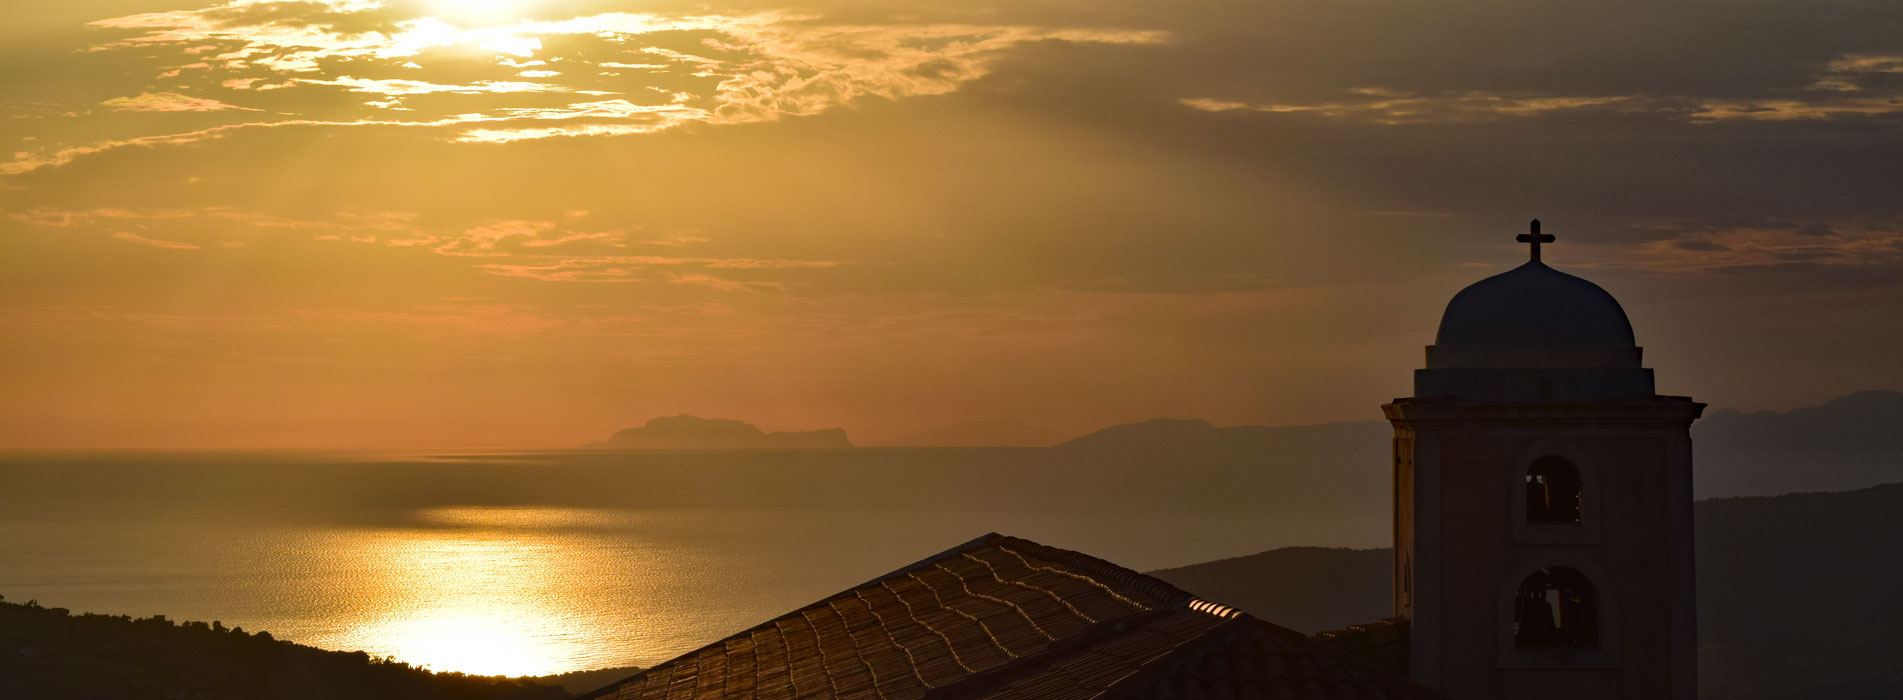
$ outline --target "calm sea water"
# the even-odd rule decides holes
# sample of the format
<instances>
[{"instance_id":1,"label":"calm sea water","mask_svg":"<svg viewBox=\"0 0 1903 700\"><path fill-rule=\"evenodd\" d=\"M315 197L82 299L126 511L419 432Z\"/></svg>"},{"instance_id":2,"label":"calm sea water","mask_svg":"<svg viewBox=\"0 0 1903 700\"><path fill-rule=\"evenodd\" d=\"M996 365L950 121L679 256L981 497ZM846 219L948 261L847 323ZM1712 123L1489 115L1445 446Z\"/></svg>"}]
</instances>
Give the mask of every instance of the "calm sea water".
<instances>
[{"instance_id":1,"label":"calm sea water","mask_svg":"<svg viewBox=\"0 0 1903 700\"><path fill-rule=\"evenodd\" d=\"M1386 488L1318 487L1300 470L1248 464L1183 465L1154 460L1075 459L1043 450L860 450L832 452L567 453L462 455L343 453L165 453L11 454L0 456L0 595L79 611L213 621L325 648L364 651L442 670L523 676L656 663L992 530L1089 552L1138 569L1185 564L1293 544L1380 546L1387 535Z\"/></svg>"}]
</instances>

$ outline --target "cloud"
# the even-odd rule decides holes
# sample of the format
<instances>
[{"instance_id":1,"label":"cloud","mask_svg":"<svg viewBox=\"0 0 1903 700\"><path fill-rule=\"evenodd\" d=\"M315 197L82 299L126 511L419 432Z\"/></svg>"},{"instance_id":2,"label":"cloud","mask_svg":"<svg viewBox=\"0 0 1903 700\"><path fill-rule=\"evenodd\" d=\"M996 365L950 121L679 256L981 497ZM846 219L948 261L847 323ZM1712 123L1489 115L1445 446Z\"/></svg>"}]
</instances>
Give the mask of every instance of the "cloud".
<instances>
[{"instance_id":1,"label":"cloud","mask_svg":"<svg viewBox=\"0 0 1903 700\"><path fill-rule=\"evenodd\" d=\"M1568 95L1496 94L1474 91L1436 95L1420 95L1378 88L1351 89L1340 99L1322 102L1253 102L1207 98L1184 98L1180 103L1195 110L1214 113L1245 112L1317 116L1330 119L1392 125L1428 123L1468 123L1545 116L1557 113L1593 110L1621 113L1648 113L1699 123L1740 120L1755 121L1816 120L1903 114L1903 96L1846 96L1841 92L1857 90L1853 88L1786 99L1733 100L1687 97L1585 96Z\"/></svg>"},{"instance_id":2,"label":"cloud","mask_svg":"<svg viewBox=\"0 0 1903 700\"><path fill-rule=\"evenodd\" d=\"M621 283L644 281L651 278L643 274L646 269L635 266L607 264L591 260L564 260L550 262L506 264L500 263L478 265L480 269L489 274L505 277L514 277L551 282Z\"/></svg>"},{"instance_id":3,"label":"cloud","mask_svg":"<svg viewBox=\"0 0 1903 700\"><path fill-rule=\"evenodd\" d=\"M146 112L202 112L227 110L262 111L258 109L233 105L213 99L193 97L171 92L160 92L156 93L143 93L137 96L112 98L101 102L102 105L121 111Z\"/></svg>"},{"instance_id":4,"label":"cloud","mask_svg":"<svg viewBox=\"0 0 1903 700\"><path fill-rule=\"evenodd\" d=\"M289 127L390 126L395 127L436 127L484 120L483 115L461 115L432 121L361 120L339 121L297 119L278 121L249 122L223 125L193 131L100 141L83 145L66 147L44 153L16 152L13 160L0 163L0 175L16 175L48 167L63 165L79 158L107 151L129 147L152 147L189 144L221 138L235 132L251 129Z\"/></svg>"},{"instance_id":5,"label":"cloud","mask_svg":"<svg viewBox=\"0 0 1903 700\"><path fill-rule=\"evenodd\" d=\"M785 289L786 283L775 280L738 280L732 272L723 276L712 271L762 271L835 268L845 264L841 261L650 256L594 256L590 257L543 258L522 262L481 264L478 268L489 274L554 282L611 282L618 283L663 280L681 284L697 285L730 291L755 291Z\"/></svg>"},{"instance_id":6,"label":"cloud","mask_svg":"<svg viewBox=\"0 0 1903 700\"><path fill-rule=\"evenodd\" d=\"M177 250L196 250L202 247L198 245L184 242L154 239L128 232L115 232L110 235L116 239L153 247Z\"/></svg>"},{"instance_id":7,"label":"cloud","mask_svg":"<svg viewBox=\"0 0 1903 700\"><path fill-rule=\"evenodd\" d=\"M433 251L440 254L466 256L498 256L507 254L498 249L500 245L512 239L523 238L535 240L543 233L555 227L554 222L542 221L504 221L468 229L453 238L434 247Z\"/></svg>"},{"instance_id":8,"label":"cloud","mask_svg":"<svg viewBox=\"0 0 1903 700\"><path fill-rule=\"evenodd\" d=\"M295 83L347 87L349 92L378 94L388 96L398 96L446 93L466 95L547 92L576 92L571 89L544 83L512 81L479 81L467 84L438 84L425 81L405 79L368 79L345 76L334 79L297 79Z\"/></svg>"},{"instance_id":9,"label":"cloud","mask_svg":"<svg viewBox=\"0 0 1903 700\"><path fill-rule=\"evenodd\" d=\"M764 292L785 290L786 285L778 282L746 281L734 280L703 273L669 274L669 281L676 284L704 286L723 291L738 292Z\"/></svg>"},{"instance_id":10,"label":"cloud","mask_svg":"<svg viewBox=\"0 0 1903 700\"><path fill-rule=\"evenodd\" d=\"M593 124L466 129L457 137L458 141L478 143L507 143L515 141L565 136L613 135L651 133L675 127L684 123L710 120L711 115L707 110L675 103L663 104L637 104L624 99L574 103L562 107L546 108L507 108L498 112L493 121L549 121L593 120Z\"/></svg>"},{"instance_id":11,"label":"cloud","mask_svg":"<svg viewBox=\"0 0 1903 700\"><path fill-rule=\"evenodd\" d=\"M1828 72L1841 73L1903 73L1903 55L1879 55L1847 54L1843 57L1833 61L1827 67Z\"/></svg>"},{"instance_id":12,"label":"cloud","mask_svg":"<svg viewBox=\"0 0 1903 700\"><path fill-rule=\"evenodd\" d=\"M87 209L61 209L42 207L9 213L7 217L26 223L43 226L68 227L85 224L108 224L127 221L147 222L197 220L221 220L238 222L253 227L287 229L344 226L354 229L391 230L403 228L416 218L416 214L409 212L379 211L375 212L341 211L334 213L330 220L289 218L249 211L226 205L164 208L130 208L102 207Z\"/></svg>"},{"instance_id":13,"label":"cloud","mask_svg":"<svg viewBox=\"0 0 1903 700\"><path fill-rule=\"evenodd\" d=\"M489 144L562 137L601 137L656 133L692 123L747 124L822 113L864 98L899 99L946 94L989 74L1000 59L1016 48L1043 42L1138 45L1163 43L1169 35L1160 31L946 23L850 24L783 12L678 17L616 12L470 28L419 14L422 6L355 0L234 0L208 8L132 15L91 22L91 27L130 35L91 46L91 52L136 51L161 57L173 50L189 65L151 65L155 77L187 68L207 72L209 82L229 91L282 90L300 95L318 86L382 98L341 103L338 97L298 97L282 118L185 133L140 135L87 143L53 144L0 165L0 174L19 174L126 146L160 147L217 138L237 129L274 125L448 127L471 121L562 122L450 130L446 140ZM209 97L160 92L105 100L121 111L257 111ZM600 96L656 91L663 100L645 104L627 99L550 108L537 101L469 109L454 100L564 92ZM389 109L416 111L419 118L401 123L372 117L337 119L336 114ZM558 63L563 69L520 70ZM392 98L437 97L427 103ZM638 78L619 75L626 69L639 69ZM481 69L493 76L467 79ZM401 70L416 77L390 77Z\"/></svg>"},{"instance_id":14,"label":"cloud","mask_svg":"<svg viewBox=\"0 0 1903 700\"><path fill-rule=\"evenodd\" d=\"M1701 104L1689 115L1692 120L1706 122L1739 120L1748 121L1778 121L1823 120L1858 117L1875 117L1903 114L1903 97L1880 97L1852 98L1835 97L1831 99L1809 100L1760 100L1714 101Z\"/></svg>"},{"instance_id":15,"label":"cloud","mask_svg":"<svg viewBox=\"0 0 1903 700\"><path fill-rule=\"evenodd\" d=\"M1618 108L1636 103L1634 98L1623 96L1558 96L1490 94L1477 91L1443 95L1418 95L1378 88L1351 89L1341 100L1315 103L1273 102L1260 103L1192 97L1181 101L1186 106L1203 112L1258 112L1282 114L1309 114L1338 119L1364 120L1382 124L1402 124L1428 122L1466 122L1537 116L1553 112L1591 108Z\"/></svg>"},{"instance_id":16,"label":"cloud","mask_svg":"<svg viewBox=\"0 0 1903 700\"><path fill-rule=\"evenodd\" d=\"M1780 270L1839 269L1903 266L1903 221L1886 224L1863 221L1791 223L1773 226L1715 227L1684 223L1656 223L1646 234L1658 237L1624 246L1603 246L1582 256L1585 267L1607 269L1628 269L1672 273L1695 272L1756 272Z\"/></svg>"},{"instance_id":17,"label":"cloud","mask_svg":"<svg viewBox=\"0 0 1903 700\"><path fill-rule=\"evenodd\" d=\"M1827 65L1824 72L1810 85L1815 89L1855 92L1865 90L1865 83L1874 78L1881 78L1885 74L1903 74L1903 55L1846 54Z\"/></svg>"}]
</instances>

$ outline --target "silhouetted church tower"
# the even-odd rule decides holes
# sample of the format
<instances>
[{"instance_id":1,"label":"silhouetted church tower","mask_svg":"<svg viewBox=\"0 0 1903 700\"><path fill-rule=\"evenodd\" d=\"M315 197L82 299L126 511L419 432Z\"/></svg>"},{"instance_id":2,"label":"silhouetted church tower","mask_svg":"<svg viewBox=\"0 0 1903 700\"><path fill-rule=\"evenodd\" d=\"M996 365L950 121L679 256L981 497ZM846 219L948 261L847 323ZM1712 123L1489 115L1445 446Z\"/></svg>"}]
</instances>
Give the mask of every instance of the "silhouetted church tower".
<instances>
[{"instance_id":1,"label":"silhouetted church tower","mask_svg":"<svg viewBox=\"0 0 1903 700\"><path fill-rule=\"evenodd\" d=\"M1470 700L1693 700L1695 693L1695 618L1690 425L1705 407L1687 398L1655 395L1652 370L1643 367L1630 323L1618 302L1600 287L1542 264L1540 243L1552 242L1535 221L1520 241L1532 244L1529 263L1470 285L1449 302L1423 369L1415 371L1415 394L1382 407L1394 427L1395 613L1409 618L1409 674L1455 698Z\"/></svg>"}]
</instances>

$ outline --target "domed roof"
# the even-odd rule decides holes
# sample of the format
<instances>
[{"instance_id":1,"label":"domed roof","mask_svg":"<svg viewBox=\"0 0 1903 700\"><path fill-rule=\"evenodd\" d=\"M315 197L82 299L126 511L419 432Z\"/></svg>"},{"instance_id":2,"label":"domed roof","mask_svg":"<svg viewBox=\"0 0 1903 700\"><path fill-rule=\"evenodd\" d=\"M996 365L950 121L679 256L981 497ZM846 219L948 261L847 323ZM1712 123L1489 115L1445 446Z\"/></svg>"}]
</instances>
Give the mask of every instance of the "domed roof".
<instances>
[{"instance_id":1,"label":"domed roof","mask_svg":"<svg viewBox=\"0 0 1903 700\"><path fill-rule=\"evenodd\" d=\"M1561 346L1608 347L1635 347L1633 330L1620 304L1607 292L1591 282L1550 268L1536 259L1507 272L1475 282L1454 296L1445 310L1435 342L1442 346L1548 347Z\"/></svg>"}]
</instances>

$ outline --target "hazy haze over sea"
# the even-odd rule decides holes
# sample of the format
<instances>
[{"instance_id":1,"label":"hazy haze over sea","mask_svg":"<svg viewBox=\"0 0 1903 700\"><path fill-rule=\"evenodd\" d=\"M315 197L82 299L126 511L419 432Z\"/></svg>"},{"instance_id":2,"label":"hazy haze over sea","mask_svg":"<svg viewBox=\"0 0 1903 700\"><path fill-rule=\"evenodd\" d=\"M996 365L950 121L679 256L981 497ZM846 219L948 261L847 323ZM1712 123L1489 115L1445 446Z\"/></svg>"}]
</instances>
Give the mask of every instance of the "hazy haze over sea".
<instances>
[{"instance_id":1,"label":"hazy haze over sea","mask_svg":"<svg viewBox=\"0 0 1903 700\"><path fill-rule=\"evenodd\" d=\"M89 612L211 620L326 648L365 651L439 669L522 676L655 663L992 530L1082 550L1139 569L1186 564L1292 544L1380 546L1389 532L1383 443L1373 442L1364 474L1319 475L1320 463L1262 464L1258 458L1185 458L1014 448L666 452L428 453L169 452L9 453L0 456L0 596Z\"/></svg>"}]
</instances>

